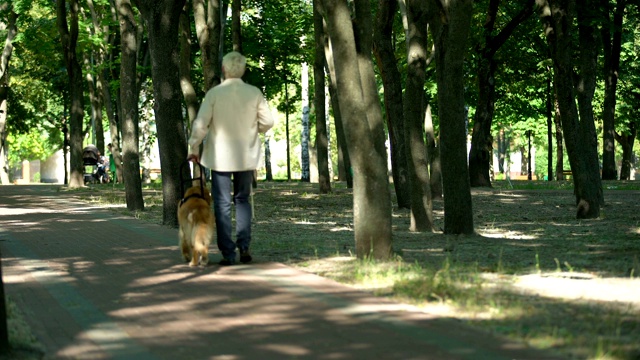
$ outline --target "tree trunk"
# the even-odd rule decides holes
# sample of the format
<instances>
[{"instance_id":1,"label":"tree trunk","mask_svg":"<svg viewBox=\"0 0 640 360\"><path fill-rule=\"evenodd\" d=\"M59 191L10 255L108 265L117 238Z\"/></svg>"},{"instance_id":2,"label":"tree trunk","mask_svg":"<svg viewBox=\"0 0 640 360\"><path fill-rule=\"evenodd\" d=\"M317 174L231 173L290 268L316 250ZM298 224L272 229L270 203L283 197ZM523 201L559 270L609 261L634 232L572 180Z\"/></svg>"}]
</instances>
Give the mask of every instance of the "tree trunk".
<instances>
[{"instance_id":1,"label":"tree trunk","mask_svg":"<svg viewBox=\"0 0 640 360\"><path fill-rule=\"evenodd\" d=\"M463 64L472 11L472 0L453 0L443 4L436 0L429 0L429 7L430 13L429 18L435 35L437 80L441 146L444 206L444 233L449 234L469 234L474 233L472 203L466 149L466 137Z\"/></svg>"},{"instance_id":2,"label":"tree trunk","mask_svg":"<svg viewBox=\"0 0 640 360\"><path fill-rule=\"evenodd\" d=\"M329 89L331 104L333 111L337 142L338 154L338 162L339 180L347 182L347 188L353 188L353 173L351 168L351 164L343 123L340 106L336 79L336 74L332 48L331 45L331 39L327 36L325 44L325 54L326 64L329 75Z\"/></svg>"},{"instance_id":3,"label":"tree trunk","mask_svg":"<svg viewBox=\"0 0 640 360\"><path fill-rule=\"evenodd\" d=\"M601 33L604 49L603 53L604 63L604 84L605 86L602 119L603 127L602 170L602 180L615 180L617 177L617 172L615 160L615 121L616 95L620 62L623 18L627 0L617 0L617 4L613 20L612 22L609 16L611 9L609 0L600 0L600 6L605 10L601 12L605 14L604 23L601 29ZM610 30L613 29L613 38Z\"/></svg>"},{"instance_id":4,"label":"tree trunk","mask_svg":"<svg viewBox=\"0 0 640 360\"><path fill-rule=\"evenodd\" d=\"M425 123L426 145L430 172L429 174L431 195L432 199L441 199L443 191L442 184L442 171L440 157L440 145L438 140L435 135L432 117L431 107L428 103L425 114Z\"/></svg>"},{"instance_id":5,"label":"tree trunk","mask_svg":"<svg viewBox=\"0 0 640 360\"><path fill-rule=\"evenodd\" d=\"M232 33L233 51L243 53L242 47L241 24L240 18L241 10L241 0L232 0Z\"/></svg>"},{"instance_id":6,"label":"tree trunk","mask_svg":"<svg viewBox=\"0 0 640 360\"><path fill-rule=\"evenodd\" d=\"M131 211L144 209L144 204L142 193L140 171L138 110L139 89L137 83L137 55L136 51L137 45L137 28L135 16L130 0L116 0L116 5L119 16L121 40L121 62L120 85L122 142L123 158L123 170L125 189L125 195L127 207Z\"/></svg>"},{"instance_id":7,"label":"tree trunk","mask_svg":"<svg viewBox=\"0 0 640 360\"><path fill-rule=\"evenodd\" d=\"M327 129L326 112L325 72L324 67L325 62L324 45L326 40L324 30L322 14L322 0L314 0L313 5L315 50L314 53L314 90L315 94L314 101L316 120L316 146L319 188L321 194L331 193L331 181L329 167L329 145Z\"/></svg>"},{"instance_id":8,"label":"tree trunk","mask_svg":"<svg viewBox=\"0 0 640 360\"><path fill-rule=\"evenodd\" d=\"M7 34L4 47L0 59L0 179L2 185L9 185L9 171L7 162L8 158L7 149L8 149L7 138L7 100L9 88L9 66L13 48L13 41L17 34L17 29L16 24L17 16L12 7L9 11L8 21L6 25ZM0 6L0 11L5 6L12 6L8 3L4 3L4 5Z\"/></svg>"},{"instance_id":9,"label":"tree trunk","mask_svg":"<svg viewBox=\"0 0 640 360\"><path fill-rule=\"evenodd\" d=\"M57 2L57 23L60 34L65 64L69 81L69 92L71 104L70 109L69 129L70 141L70 174L68 187L72 188L76 188L84 186L84 166L82 156L84 135L83 130L84 102L82 70L77 58L76 49L78 37L78 16L79 8L77 0L70 0L70 23L67 22L66 0L61 0Z\"/></svg>"},{"instance_id":10,"label":"tree trunk","mask_svg":"<svg viewBox=\"0 0 640 360\"><path fill-rule=\"evenodd\" d=\"M220 66L219 57L221 28L220 11L220 0L209 0L205 11L205 0L193 0L193 11L197 37L201 52L203 74L205 91L220 83Z\"/></svg>"},{"instance_id":11,"label":"tree trunk","mask_svg":"<svg viewBox=\"0 0 640 360\"><path fill-rule=\"evenodd\" d=\"M154 107L161 165L161 172L163 188L163 224L178 227L177 212L178 201L182 198L181 189L181 179L189 177L187 172L180 174L181 164L185 161L187 154L187 145L182 114L179 68L178 30L180 12L184 5L185 0L165 0L161 1L147 0L138 0L139 7L148 27L155 103Z\"/></svg>"},{"instance_id":12,"label":"tree trunk","mask_svg":"<svg viewBox=\"0 0 640 360\"><path fill-rule=\"evenodd\" d=\"M369 125L373 138L373 145L377 153L376 156L383 160L384 172L388 175L387 160L388 156L385 145L386 137L379 97L379 93L372 60L373 40L373 21L371 9L371 2L368 0L354 0L355 14L355 19L353 23L353 28L355 39L355 44L358 60L363 99Z\"/></svg>"},{"instance_id":13,"label":"tree trunk","mask_svg":"<svg viewBox=\"0 0 640 360\"><path fill-rule=\"evenodd\" d=\"M89 97L92 109L93 130L95 133L95 144L103 156L106 155L103 123L102 119L104 101L103 92L103 86L102 79L98 76L99 72L94 64L103 64L105 51L103 44L98 44L91 54L91 59L88 55L89 53L85 51L85 63L87 66L87 80L89 92ZM90 11L92 26L90 30L91 35L98 37L103 35L99 17L96 11L92 0L87 0L87 5Z\"/></svg>"},{"instance_id":14,"label":"tree trunk","mask_svg":"<svg viewBox=\"0 0 640 360\"><path fill-rule=\"evenodd\" d=\"M425 6L421 6L421 2L414 0L407 0L408 39L407 54L407 76L405 89L404 110L404 118L405 152L411 192L411 210L410 231L424 232L432 230L433 224L432 205L427 155L425 143L424 121L425 115L423 103L424 97L424 87L427 56L427 32L428 26Z\"/></svg>"},{"instance_id":15,"label":"tree trunk","mask_svg":"<svg viewBox=\"0 0 640 360\"><path fill-rule=\"evenodd\" d=\"M189 14L189 3L186 3L185 7L181 13L179 22L180 62L180 82L188 117L188 124L190 124L194 121L197 114L199 104L194 87L193 86L191 76L191 26Z\"/></svg>"},{"instance_id":16,"label":"tree trunk","mask_svg":"<svg viewBox=\"0 0 640 360\"><path fill-rule=\"evenodd\" d=\"M102 123L102 99L99 91L97 87L96 81L93 75L94 69L90 57L97 57L97 53L84 52L84 61L86 72L86 80L88 92L88 97L91 109L91 124L90 128L91 134L91 143L95 144L102 155L105 155L104 131Z\"/></svg>"},{"instance_id":17,"label":"tree trunk","mask_svg":"<svg viewBox=\"0 0 640 360\"><path fill-rule=\"evenodd\" d=\"M356 255L360 259L369 257L382 260L390 258L392 237L391 224L391 209L385 158L378 152L379 147L374 144L377 129L372 129L365 104L358 58L348 5L345 0L324 0L324 6L328 31L333 49L335 67L340 107L344 124L344 128L354 172L354 221L356 249ZM371 34L370 27L365 34ZM364 79L365 82L372 79Z\"/></svg>"},{"instance_id":18,"label":"tree trunk","mask_svg":"<svg viewBox=\"0 0 640 360\"><path fill-rule=\"evenodd\" d=\"M561 181L565 179L563 174L564 168L564 152L563 137L562 126L560 116L560 111L558 103L556 90L554 92L554 119L556 146L556 181Z\"/></svg>"},{"instance_id":19,"label":"tree trunk","mask_svg":"<svg viewBox=\"0 0 640 360\"><path fill-rule=\"evenodd\" d=\"M384 99L386 120L389 136L392 174L398 207L410 209L411 205L410 185L408 177L407 160L405 156L405 146L404 123L402 96L402 78L398 68L392 41L393 33L393 21L398 8L397 0L379 0L379 6L374 34L374 52L384 89Z\"/></svg>"},{"instance_id":20,"label":"tree trunk","mask_svg":"<svg viewBox=\"0 0 640 360\"><path fill-rule=\"evenodd\" d=\"M629 134L616 134L615 138L621 146L623 151L622 154L622 162L620 174L620 180L630 180L631 172L633 165L633 155L634 157L633 149L634 143L637 136L637 129L635 123L631 122L629 125Z\"/></svg>"},{"instance_id":21,"label":"tree trunk","mask_svg":"<svg viewBox=\"0 0 640 360\"><path fill-rule=\"evenodd\" d=\"M554 83L557 90L558 104L561 116L561 122L566 146L573 176L578 218L598 218L600 210L602 193L597 160L595 132L593 121L588 108L593 84L591 82L594 76L595 68L589 69L594 60L593 55L596 48L593 37L593 30L585 29L584 17L580 19L581 24L579 34L581 54L578 62L581 72L579 82L581 90L579 96L582 120L579 119L578 110L576 103L576 90L574 86L574 63L572 49L572 42L573 22L577 12L574 0L564 1L549 0L543 6L542 10L545 33L550 44L554 67ZM581 4L580 7L588 8L590 4ZM592 45L593 51L585 48ZM593 138L589 137L592 132Z\"/></svg>"},{"instance_id":22,"label":"tree trunk","mask_svg":"<svg viewBox=\"0 0 640 360\"><path fill-rule=\"evenodd\" d=\"M584 172L579 171L575 177L576 204L589 199L593 199L599 203L598 210L592 209L592 204L588 204L590 209L579 208L578 212L589 218L599 216L599 206L604 205L604 201L600 171L600 165L597 151L598 147L593 108L593 101L596 85L596 74L598 54L598 33L593 25L597 18L597 0L585 0L584 6L576 6L577 12L579 35L579 44L580 54L578 60L578 66L580 73L577 89L577 95L579 114L579 125L577 149L578 156L577 160L583 164Z\"/></svg>"},{"instance_id":23,"label":"tree trunk","mask_svg":"<svg viewBox=\"0 0 640 360\"><path fill-rule=\"evenodd\" d=\"M552 90L552 78L550 73L547 79L546 98L546 106L547 128L547 170L547 181L552 181L553 177L553 102L554 98Z\"/></svg>"},{"instance_id":24,"label":"tree trunk","mask_svg":"<svg viewBox=\"0 0 640 360\"><path fill-rule=\"evenodd\" d=\"M309 105L309 71L307 63L301 63L301 91L302 113L302 117L301 122L302 126L301 137L301 182L310 182L311 178L310 173L309 144L310 138L309 114L310 110Z\"/></svg>"},{"instance_id":25,"label":"tree trunk","mask_svg":"<svg viewBox=\"0 0 640 360\"><path fill-rule=\"evenodd\" d=\"M119 72L115 71L110 71L105 67L98 75L100 83L105 84L102 88L104 102L105 108L109 123L109 128L111 139L113 159L116 167L116 175L113 181L123 183L123 175L121 151L121 141L119 125L119 96L112 97L111 89L109 85L111 80L119 80ZM115 58L119 56L120 43L119 39L119 29L108 28L104 33L104 42L110 45L111 50L108 61L113 62ZM112 19L114 23L118 23L117 13L114 2L110 0ZM104 58L107 59L107 53Z\"/></svg>"},{"instance_id":26,"label":"tree trunk","mask_svg":"<svg viewBox=\"0 0 640 360\"><path fill-rule=\"evenodd\" d=\"M478 62L478 100L474 117L471 147L469 154L469 163L470 185L474 187L491 187L490 169L493 140L491 129L495 106L495 72L497 64L494 57L496 53L511 35L515 29L533 13L534 0L527 0L522 9L496 36L492 35L495 29L495 23L499 9L500 0L490 0L486 21L484 25L484 43L479 51Z\"/></svg>"}]
</instances>

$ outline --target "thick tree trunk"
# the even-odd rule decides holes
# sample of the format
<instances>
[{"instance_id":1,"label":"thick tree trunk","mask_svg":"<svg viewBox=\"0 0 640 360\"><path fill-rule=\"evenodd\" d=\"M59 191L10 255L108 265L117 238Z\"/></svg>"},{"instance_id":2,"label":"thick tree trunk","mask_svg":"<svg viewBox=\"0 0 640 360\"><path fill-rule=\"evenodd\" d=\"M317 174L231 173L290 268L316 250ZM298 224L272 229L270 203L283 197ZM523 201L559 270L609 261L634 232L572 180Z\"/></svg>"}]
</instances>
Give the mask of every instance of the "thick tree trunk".
<instances>
[{"instance_id":1,"label":"thick tree trunk","mask_svg":"<svg viewBox=\"0 0 640 360\"><path fill-rule=\"evenodd\" d=\"M314 90L315 94L314 101L316 120L316 144L319 190L321 194L331 193L331 181L329 167L329 146L327 129L326 112L325 73L324 66L325 62L324 45L326 40L324 30L322 14L322 0L313 0L314 32L315 45L314 52Z\"/></svg>"},{"instance_id":2,"label":"thick tree trunk","mask_svg":"<svg viewBox=\"0 0 640 360\"><path fill-rule=\"evenodd\" d=\"M432 230L433 224L432 205L427 154L425 143L424 120L425 113L423 104L425 75L427 58L427 30L428 26L426 13L426 9L419 0L407 0L408 35L407 48L407 76L405 89L404 108L404 121L405 149L411 194L411 210L410 231L424 232Z\"/></svg>"},{"instance_id":3,"label":"thick tree trunk","mask_svg":"<svg viewBox=\"0 0 640 360\"><path fill-rule=\"evenodd\" d=\"M355 14L355 19L353 23L353 29L355 37L355 44L358 60L362 91L364 104L371 133L373 137L373 145L377 153L377 157L383 159L384 171L388 174L387 161L388 155L385 148L386 135L384 129L384 123L380 104L379 95L372 58L373 42L373 21L371 9L371 2L368 0L354 0Z\"/></svg>"},{"instance_id":4,"label":"thick tree trunk","mask_svg":"<svg viewBox=\"0 0 640 360\"><path fill-rule=\"evenodd\" d=\"M76 48L78 37L78 16L79 8L77 0L71 0L69 8L70 22L67 21L66 1L62 0L57 2L57 23L60 34L67 73L69 81L69 92L71 104L70 109L69 131L70 139L70 167L69 188L75 188L84 186L84 168L82 156L84 135L83 130L84 102L82 70L77 57Z\"/></svg>"},{"instance_id":5,"label":"thick tree trunk","mask_svg":"<svg viewBox=\"0 0 640 360\"><path fill-rule=\"evenodd\" d=\"M123 161L123 170L127 208L132 211L145 209L142 194L140 171L139 140L138 105L139 91L137 83L137 55L136 51L137 45L137 26L133 9L129 0L116 0L116 5L119 16L121 40L121 65L120 80L121 118Z\"/></svg>"},{"instance_id":6,"label":"thick tree trunk","mask_svg":"<svg viewBox=\"0 0 640 360\"><path fill-rule=\"evenodd\" d=\"M410 209L411 205L410 185L408 176L407 161L405 153L404 119L402 97L402 78L398 68L392 41L393 35L393 21L398 9L397 0L379 0L379 6L374 33L374 46L373 50L384 88L384 99L386 120L389 137L391 160L391 169L398 207Z\"/></svg>"},{"instance_id":7,"label":"thick tree trunk","mask_svg":"<svg viewBox=\"0 0 640 360\"><path fill-rule=\"evenodd\" d=\"M545 29L550 46L554 65L554 82L557 94L563 132L574 181L574 191L576 198L578 218L598 218L602 201L602 189L599 175L597 157L595 131L592 114L588 108L595 77L594 54L596 47L594 43L593 30L586 29L585 16L581 14L580 41L579 47L581 51L578 63L581 71L579 83L580 120L576 103L576 90L574 86L574 64L572 48L574 26L573 22L577 12L575 2L571 0L549 0L544 4L542 12ZM591 4L581 4L580 7L589 8ZM587 48L593 46L593 50Z\"/></svg>"},{"instance_id":8,"label":"thick tree trunk","mask_svg":"<svg viewBox=\"0 0 640 360\"><path fill-rule=\"evenodd\" d=\"M219 59L221 27L220 12L220 0L209 0L205 9L205 0L193 0L193 10L196 32L201 52L202 63L205 91L220 83L220 64Z\"/></svg>"},{"instance_id":9,"label":"thick tree trunk","mask_svg":"<svg viewBox=\"0 0 640 360\"><path fill-rule=\"evenodd\" d=\"M196 92L193 86L191 76L191 26L189 14L190 9L188 3L187 3L180 16L179 34L180 50L180 82L188 117L188 124L190 124L194 121L198 111L199 102L196 95Z\"/></svg>"},{"instance_id":10,"label":"thick tree trunk","mask_svg":"<svg viewBox=\"0 0 640 360\"><path fill-rule=\"evenodd\" d=\"M344 127L354 172L354 219L356 254L358 258L388 259L391 254L392 233L391 228L391 209L386 160L378 151L379 147L374 143L378 129L372 129L368 114L368 109L365 108L361 77L349 9L346 0L324 0L324 6L328 32L332 42L335 61L336 79L339 96L340 108L344 122ZM365 83L371 79L364 79Z\"/></svg>"},{"instance_id":11,"label":"thick tree trunk","mask_svg":"<svg viewBox=\"0 0 640 360\"><path fill-rule=\"evenodd\" d=\"M161 165L161 172L163 188L163 224L177 227L177 208L179 199L182 198L181 189L181 178L190 177L187 172L180 174L181 164L185 161L187 154L187 147L182 114L180 81L179 76L179 59L178 38L179 16L185 0L165 0L161 1L147 0L138 0L139 7L148 27L155 103L154 107Z\"/></svg>"},{"instance_id":12,"label":"thick tree trunk","mask_svg":"<svg viewBox=\"0 0 640 360\"><path fill-rule=\"evenodd\" d=\"M463 65L472 12L472 0L453 0L443 4L436 0L429 0L429 17L435 36L439 115L441 134L441 150L445 220L444 229L445 234L470 234L474 232L472 202L467 162L466 145L466 138Z\"/></svg>"},{"instance_id":13,"label":"thick tree trunk","mask_svg":"<svg viewBox=\"0 0 640 360\"><path fill-rule=\"evenodd\" d=\"M597 151L598 145L593 108L593 101L596 85L596 76L598 52L598 34L593 24L597 17L597 0L585 0L584 4L576 6L578 20L580 56L578 62L580 77L577 88L577 95L579 114L579 137L577 150L580 155L577 160L582 164L584 171L577 174L574 181L577 204L588 199L595 199L599 204L597 213L590 206L589 211L581 210L585 217L599 217L599 206L604 205L604 201L600 171L600 165Z\"/></svg>"},{"instance_id":14,"label":"thick tree trunk","mask_svg":"<svg viewBox=\"0 0 640 360\"><path fill-rule=\"evenodd\" d=\"M7 151L8 147L7 140L7 100L9 88L9 66L13 48L13 41L17 34L17 29L16 25L17 15L12 8L8 9L1 9L4 6L11 6L8 2L0 7L0 10L7 10L9 14L6 25L7 35L5 39L5 44L0 59L0 176L1 184L5 185L9 184L9 171L7 162L8 156Z\"/></svg>"},{"instance_id":15,"label":"thick tree trunk","mask_svg":"<svg viewBox=\"0 0 640 360\"><path fill-rule=\"evenodd\" d=\"M478 61L478 100L474 120L471 147L469 154L469 163L470 185L474 187L491 187L490 169L493 140L491 129L495 106L495 72L497 64L494 57L496 53L511 35L515 29L533 13L534 0L529 0L524 4L522 9L497 35L493 36L500 0L490 0L486 21L484 25L484 37L485 41L479 52Z\"/></svg>"},{"instance_id":16,"label":"thick tree trunk","mask_svg":"<svg viewBox=\"0 0 640 360\"><path fill-rule=\"evenodd\" d=\"M601 29L601 35L604 49L603 53L604 63L604 83L605 87L602 118L603 126L602 171L602 180L615 180L617 177L617 172L615 160L615 121L616 95L620 62L623 17L627 0L617 0L617 5L612 23L609 17L611 9L609 0L601 0L600 5L605 11L604 24ZM613 38L610 30L613 29Z\"/></svg>"},{"instance_id":17,"label":"thick tree trunk","mask_svg":"<svg viewBox=\"0 0 640 360\"><path fill-rule=\"evenodd\" d=\"M327 35L325 45L325 53L326 65L329 75L329 89L331 104L333 111L337 142L338 154L338 162L339 180L347 182L347 188L353 188L353 173L351 168L351 164L342 118L340 106L336 79L336 74L333 55L333 51L331 45L331 41Z\"/></svg>"}]
</instances>

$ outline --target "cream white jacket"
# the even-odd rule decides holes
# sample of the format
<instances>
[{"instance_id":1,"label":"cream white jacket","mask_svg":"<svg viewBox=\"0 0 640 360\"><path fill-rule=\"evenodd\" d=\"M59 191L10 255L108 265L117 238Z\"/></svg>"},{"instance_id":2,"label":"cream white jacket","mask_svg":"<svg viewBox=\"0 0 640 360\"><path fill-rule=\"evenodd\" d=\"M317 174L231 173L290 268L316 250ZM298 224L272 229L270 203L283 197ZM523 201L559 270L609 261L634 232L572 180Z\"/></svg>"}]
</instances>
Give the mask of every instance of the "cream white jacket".
<instances>
[{"instance_id":1,"label":"cream white jacket","mask_svg":"<svg viewBox=\"0 0 640 360\"><path fill-rule=\"evenodd\" d=\"M206 137L200 162L211 170L226 172L255 170L259 166L261 151L261 144L259 133L265 133L275 124L272 114L262 93L257 87L244 83L241 79L231 78L224 81L207 92L198 112L197 116L192 125L191 136L189 140L189 153L199 155L199 146Z\"/></svg>"}]
</instances>

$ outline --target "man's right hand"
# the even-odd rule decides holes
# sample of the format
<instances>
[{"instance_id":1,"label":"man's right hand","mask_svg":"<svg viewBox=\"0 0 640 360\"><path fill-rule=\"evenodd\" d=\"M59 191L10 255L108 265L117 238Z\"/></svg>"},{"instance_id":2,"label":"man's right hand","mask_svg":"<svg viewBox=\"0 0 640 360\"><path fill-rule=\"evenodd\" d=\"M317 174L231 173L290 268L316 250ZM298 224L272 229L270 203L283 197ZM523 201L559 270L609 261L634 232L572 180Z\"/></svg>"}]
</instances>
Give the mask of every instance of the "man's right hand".
<instances>
[{"instance_id":1,"label":"man's right hand","mask_svg":"<svg viewBox=\"0 0 640 360\"><path fill-rule=\"evenodd\" d=\"M187 161L191 161L195 163L199 163L199 156L195 154L189 154L187 158Z\"/></svg>"}]
</instances>

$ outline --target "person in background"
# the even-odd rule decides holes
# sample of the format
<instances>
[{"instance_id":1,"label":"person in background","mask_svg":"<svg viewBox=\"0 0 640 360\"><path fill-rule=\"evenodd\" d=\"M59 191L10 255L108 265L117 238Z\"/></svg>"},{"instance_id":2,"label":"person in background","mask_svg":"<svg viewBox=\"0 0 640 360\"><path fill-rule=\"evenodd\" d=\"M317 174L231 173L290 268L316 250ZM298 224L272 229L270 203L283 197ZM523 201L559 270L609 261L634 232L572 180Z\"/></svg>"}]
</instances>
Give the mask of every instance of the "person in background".
<instances>
[{"instance_id":1,"label":"person in background","mask_svg":"<svg viewBox=\"0 0 640 360\"><path fill-rule=\"evenodd\" d=\"M198 162L211 170L213 199L217 230L217 245L224 258L218 263L223 266L236 264L236 247L240 254L240 262L247 263L253 261L250 250L252 210L249 200L254 173L260 163L261 145L259 134L267 132L274 124L274 120L263 94L257 87L247 84L241 78L246 70L246 58L238 52L230 52L223 57L222 66L223 82L207 92L192 127L187 160ZM232 239L232 222L231 218L232 190L234 203L236 208L236 243ZM201 158L199 147L206 136Z\"/></svg>"},{"instance_id":2,"label":"person in background","mask_svg":"<svg viewBox=\"0 0 640 360\"><path fill-rule=\"evenodd\" d=\"M113 152L113 148L111 143L110 142L107 146L109 151L109 170L111 178L115 184L117 179L116 174L116 164L114 160Z\"/></svg>"}]
</instances>

